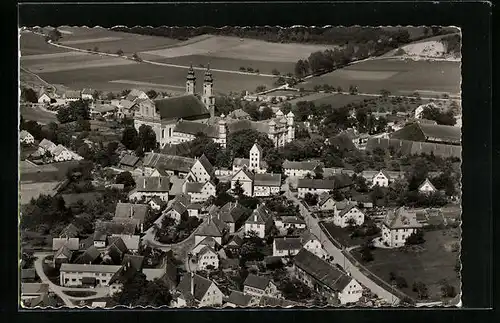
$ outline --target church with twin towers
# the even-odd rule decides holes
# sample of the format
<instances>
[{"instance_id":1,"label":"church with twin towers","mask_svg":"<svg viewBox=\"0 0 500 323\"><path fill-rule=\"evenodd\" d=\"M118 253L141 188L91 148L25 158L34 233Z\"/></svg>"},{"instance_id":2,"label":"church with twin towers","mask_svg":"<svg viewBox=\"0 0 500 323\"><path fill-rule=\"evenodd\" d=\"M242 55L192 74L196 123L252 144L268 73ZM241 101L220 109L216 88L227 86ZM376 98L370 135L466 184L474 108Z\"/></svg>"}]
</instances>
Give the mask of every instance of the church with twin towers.
<instances>
[{"instance_id":1,"label":"church with twin towers","mask_svg":"<svg viewBox=\"0 0 500 323\"><path fill-rule=\"evenodd\" d=\"M134 126L138 132L141 125L149 125L155 133L160 148L173 144L177 144L193 140L197 134L203 133L225 148L226 146L228 133L246 129L253 129L259 132L266 133L277 147L281 147L295 138L295 131L294 116L292 111L285 116L278 108L274 118L261 121L254 121L222 115L218 117L214 116L216 105L214 91L214 80L209 66L205 71L203 81L202 90L199 95L196 90L196 79L195 70L190 65L186 79L186 92L182 95L155 100L147 99L138 99L134 102L136 106L134 114Z\"/></svg>"}]
</instances>

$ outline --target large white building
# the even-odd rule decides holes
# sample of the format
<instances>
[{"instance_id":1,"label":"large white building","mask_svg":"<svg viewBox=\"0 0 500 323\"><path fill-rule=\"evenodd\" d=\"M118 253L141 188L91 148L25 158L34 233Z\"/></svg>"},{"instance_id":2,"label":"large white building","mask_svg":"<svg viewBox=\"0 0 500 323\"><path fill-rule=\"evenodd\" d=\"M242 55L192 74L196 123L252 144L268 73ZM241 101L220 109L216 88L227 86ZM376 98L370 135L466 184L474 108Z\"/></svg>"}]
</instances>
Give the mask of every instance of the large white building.
<instances>
[{"instance_id":1,"label":"large white building","mask_svg":"<svg viewBox=\"0 0 500 323\"><path fill-rule=\"evenodd\" d=\"M60 272L60 286L80 286L84 284L86 279L94 281L97 285L108 286L112 278L120 272L122 266L118 265L99 265L77 264L69 264L65 263L61 265Z\"/></svg>"},{"instance_id":2,"label":"large white building","mask_svg":"<svg viewBox=\"0 0 500 323\"><path fill-rule=\"evenodd\" d=\"M390 210L387 214L382 226L382 242L386 244L390 247L399 247L404 246L408 237L423 226L417 220L415 211L408 210L404 207L399 208L394 210Z\"/></svg>"},{"instance_id":3,"label":"large white building","mask_svg":"<svg viewBox=\"0 0 500 323\"><path fill-rule=\"evenodd\" d=\"M327 179L308 179L304 178L298 180L297 188L298 190L298 198L304 198L307 193L315 194L320 195L324 193L328 193L335 188L335 181Z\"/></svg>"}]
</instances>

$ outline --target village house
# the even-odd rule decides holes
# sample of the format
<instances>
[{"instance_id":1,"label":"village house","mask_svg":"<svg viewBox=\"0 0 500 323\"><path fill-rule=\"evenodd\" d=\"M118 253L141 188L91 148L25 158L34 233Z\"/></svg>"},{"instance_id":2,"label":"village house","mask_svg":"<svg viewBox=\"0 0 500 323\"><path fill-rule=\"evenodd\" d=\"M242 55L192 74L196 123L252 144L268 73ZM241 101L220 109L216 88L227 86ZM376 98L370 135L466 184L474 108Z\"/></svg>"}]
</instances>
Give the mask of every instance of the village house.
<instances>
[{"instance_id":1,"label":"village house","mask_svg":"<svg viewBox=\"0 0 500 323\"><path fill-rule=\"evenodd\" d=\"M233 290L229 296L226 302L225 306L228 307L234 308L239 307L251 307L257 305L258 305L258 298L248 294L243 293L239 291Z\"/></svg>"},{"instance_id":2,"label":"village house","mask_svg":"<svg viewBox=\"0 0 500 323\"><path fill-rule=\"evenodd\" d=\"M390 247L399 247L404 246L408 237L423 226L417 220L415 211L409 210L404 207L401 207L396 209L388 211L382 225L382 242Z\"/></svg>"},{"instance_id":3,"label":"village house","mask_svg":"<svg viewBox=\"0 0 500 323\"><path fill-rule=\"evenodd\" d=\"M184 188L183 191L191 197L191 202L204 202L208 200L212 196L216 196L216 185L212 181L208 181L203 183L197 182L190 182L186 181L184 184Z\"/></svg>"},{"instance_id":4,"label":"village house","mask_svg":"<svg viewBox=\"0 0 500 323\"><path fill-rule=\"evenodd\" d=\"M80 91L76 91L70 90L71 91L67 91L63 94L63 98L66 102L70 102L79 101L81 98L81 93Z\"/></svg>"},{"instance_id":5,"label":"village house","mask_svg":"<svg viewBox=\"0 0 500 323\"><path fill-rule=\"evenodd\" d=\"M330 303L337 302L344 304L357 303L362 296L362 286L354 279L307 250L303 249L294 257L294 270L296 278L304 283L314 290L325 296Z\"/></svg>"},{"instance_id":6,"label":"village house","mask_svg":"<svg viewBox=\"0 0 500 323\"><path fill-rule=\"evenodd\" d=\"M138 157L134 155L130 154L125 154L120 160L118 164L118 167L126 171L132 171L139 167L141 163L141 159Z\"/></svg>"},{"instance_id":7,"label":"village house","mask_svg":"<svg viewBox=\"0 0 500 323\"><path fill-rule=\"evenodd\" d=\"M140 204L124 203L119 202L116 207L114 216L113 221L121 222L124 220L128 220L135 223L137 228L140 232L144 231L143 225L146 219L149 215L149 205Z\"/></svg>"},{"instance_id":8,"label":"village house","mask_svg":"<svg viewBox=\"0 0 500 323\"><path fill-rule=\"evenodd\" d=\"M253 196L253 180L254 174L244 168L242 168L232 177L231 182L231 189L234 190L238 182L239 183L240 183L243 190L243 194L249 196Z\"/></svg>"},{"instance_id":9,"label":"village house","mask_svg":"<svg viewBox=\"0 0 500 323\"><path fill-rule=\"evenodd\" d=\"M305 230L300 237L302 241L303 248L307 250L312 253L318 257L323 259L325 258L327 254L325 250L324 251L323 246L318 238L308 230Z\"/></svg>"},{"instance_id":10,"label":"village house","mask_svg":"<svg viewBox=\"0 0 500 323\"><path fill-rule=\"evenodd\" d=\"M42 155L48 152L51 153L57 146L51 141L44 138L39 144L38 147L38 154L41 155Z\"/></svg>"},{"instance_id":11,"label":"village house","mask_svg":"<svg viewBox=\"0 0 500 323\"><path fill-rule=\"evenodd\" d=\"M113 277L118 274L123 267L120 265L100 265L78 264L70 264L66 263L61 265L60 272L60 285L66 287L73 287L85 285L104 286L108 286Z\"/></svg>"},{"instance_id":12,"label":"village house","mask_svg":"<svg viewBox=\"0 0 500 323\"><path fill-rule=\"evenodd\" d=\"M129 201L139 201L143 199L147 199L151 198L156 197L160 199L164 202L168 202L168 199L171 185L170 182L169 177L164 176L152 177L148 177L140 176L135 179L136 184L135 188L129 193Z\"/></svg>"},{"instance_id":13,"label":"village house","mask_svg":"<svg viewBox=\"0 0 500 323\"><path fill-rule=\"evenodd\" d=\"M243 238L237 235L233 235L229 240L227 244L224 247L227 253L228 250L231 254L235 255L238 255L240 250L240 248L243 243Z\"/></svg>"},{"instance_id":14,"label":"village house","mask_svg":"<svg viewBox=\"0 0 500 323\"><path fill-rule=\"evenodd\" d=\"M134 113L136 106L136 102L130 101L126 99L122 99L118 100L111 100L111 104L115 106L117 109L116 115L118 119L129 118L133 118Z\"/></svg>"},{"instance_id":15,"label":"village house","mask_svg":"<svg viewBox=\"0 0 500 323\"><path fill-rule=\"evenodd\" d=\"M242 120L249 120L251 119L249 114L247 113L242 109L237 109L231 112L230 112L228 116L233 119Z\"/></svg>"},{"instance_id":16,"label":"village house","mask_svg":"<svg viewBox=\"0 0 500 323\"><path fill-rule=\"evenodd\" d=\"M319 197L317 207L318 205L319 210L323 211L327 211L334 210L335 208L336 203L337 203L333 197L329 192L323 192Z\"/></svg>"},{"instance_id":17,"label":"village house","mask_svg":"<svg viewBox=\"0 0 500 323\"><path fill-rule=\"evenodd\" d=\"M138 235L115 234L114 234L111 235L112 238L119 238L122 240L126 247L128 251L134 253L138 252L140 244L140 236Z\"/></svg>"},{"instance_id":18,"label":"village house","mask_svg":"<svg viewBox=\"0 0 500 323\"><path fill-rule=\"evenodd\" d=\"M40 104L50 104L53 98L53 95L45 90L44 88L41 88L38 94L38 97L37 102Z\"/></svg>"},{"instance_id":19,"label":"village house","mask_svg":"<svg viewBox=\"0 0 500 323\"><path fill-rule=\"evenodd\" d=\"M212 237L206 237L192 248L190 252L191 256L196 256L200 251L206 247L208 247L212 249L212 250L216 252L221 249L221 245Z\"/></svg>"},{"instance_id":20,"label":"village house","mask_svg":"<svg viewBox=\"0 0 500 323\"><path fill-rule=\"evenodd\" d=\"M431 124L419 122L415 122L406 125L398 131L393 132L390 136L391 139L395 139L420 142L432 143L457 146L461 145L461 138L462 136L460 128L452 126Z\"/></svg>"},{"instance_id":21,"label":"village house","mask_svg":"<svg viewBox=\"0 0 500 323\"><path fill-rule=\"evenodd\" d=\"M259 144L255 141L249 152L249 158L234 158L232 168L234 175L241 169L245 167L248 171L259 174L266 173L267 163L263 159L263 151Z\"/></svg>"},{"instance_id":22,"label":"village house","mask_svg":"<svg viewBox=\"0 0 500 323\"><path fill-rule=\"evenodd\" d=\"M112 265L116 265L121 264L125 256L130 253L125 243L121 237L115 236L108 236L108 245L102 254L102 264Z\"/></svg>"},{"instance_id":23,"label":"village house","mask_svg":"<svg viewBox=\"0 0 500 323\"><path fill-rule=\"evenodd\" d=\"M430 180L427 177L418 188L418 191L422 194L429 194L437 192L437 190Z\"/></svg>"},{"instance_id":24,"label":"village house","mask_svg":"<svg viewBox=\"0 0 500 323\"><path fill-rule=\"evenodd\" d=\"M384 170L380 170L377 174L372 177L370 181L372 185L371 184L372 187L376 185L378 185L380 187L388 187L391 182L393 181L391 177L388 172Z\"/></svg>"},{"instance_id":25,"label":"village house","mask_svg":"<svg viewBox=\"0 0 500 323\"><path fill-rule=\"evenodd\" d=\"M81 91L81 99L84 100L94 100L93 93L91 89L85 88Z\"/></svg>"},{"instance_id":26,"label":"village house","mask_svg":"<svg viewBox=\"0 0 500 323\"><path fill-rule=\"evenodd\" d=\"M258 304L259 308L271 307L276 308L276 307L281 308L289 308L297 306L302 306L304 305L296 302L294 302L283 298L279 298L263 295L265 296L260 297L259 303Z\"/></svg>"},{"instance_id":27,"label":"village house","mask_svg":"<svg viewBox=\"0 0 500 323\"><path fill-rule=\"evenodd\" d=\"M180 194L175 197L175 198L169 208L166 209L163 213L164 215L173 219L178 223L180 222L182 217L187 217L189 216L188 205L191 204L191 198L189 195L185 194Z\"/></svg>"},{"instance_id":28,"label":"village house","mask_svg":"<svg viewBox=\"0 0 500 323\"><path fill-rule=\"evenodd\" d=\"M77 264L98 264L102 260L101 256L101 252L93 245L89 247L79 256L79 257L75 259L74 263Z\"/></svg>"},{"instance_id":29,"label":"village house","mask_svg":"<svg viewBox=\"0 0 500 323\"><path fill-rule=\"evenodd\" d=\"M197 264L196 270L205 270L212 269L210 270L218 269L219 267L219 258L217 253L214 249L209 246L204 246L195 256Z\"/></svg>"},{"instance_id":30,"label":"village house","mask_svg":"<svg viewBox=\"0 0 500 323\"><path fill-rule=\"evenodd\" d=\"M323 193L327 193L333 190L336 186L334 180L324 179L308 179L304 178L298 180L297 188L298 190L298 198L304 198L307 193L315 194L319 195Z\"/></svg>"},{"instance_id":31,"label":"village house","mask_svg":"<svg viewBox=\"0 0 500 323\"><path fill-rule=\"evenodd\" d=\"M220 120L217 121L217 125L185 120L179 120L173 129L172 138L170 142L172 144L178 144L191 141L195 139L197 134L202 133L206 136L211 139L216 143L221 145L221 147L226 148L227 135L227 131L226 122L223 114Z\"/></svg>"},{"instance_id":32,"label":"village house","mask_svg":"<svg viewBox=\"0 0 500 323\"><path fill-rule=\"evenodd\" d=\"M258 276L253 274L249 274L245 280L243 286L243 290L244 294L260 297L264 296L264 295L276 297L281 297L280 293L276 286L270 278L266 277Z\"/></svg>"},{"instance_id":33,"label":"village house","mask_svg":"<svg viewBox=\"0 0 500 323\"><path fill-rule=\"evenodd\" d=\"M212 306L222 306L224 295L215 283L208 279L194 273L187 273L182 278L177 288L180 294L173 303L174 307L178 307L195 306L199 307Z\"/></svg>"},{"instance_id":34,"label":"village house","mask_svg":"<svg viewBox=\"0 0 500 323\"><path fill-rule=\"evenodd\" d=\"M53 259L53 264L57 267L64 263L68 263L72 260L74 252L78 251L80 246L79 242L79 238L53 238L52 243L52 249L55 253Z\"/></svg>"},{"instance_id":35,"label":"village house","mask_svg":"<svg viewBox=\"0 0 500 323\"><path fill-rule=\"evenodd\" d=\"M199 228L195 233L195 245L197 245L207 237L211 237L220 245L222 245L222 241L228 231L229 231L227 227L224 222L217 218L210 216L208 216L205 222L202 223Z\"/></svg>"},{"instance_id":36,"label":"village house","mask_svg":"<svg viewBox=\"0 0 500 323\"><path fill-rule=\"evenodd\" d=\"M187 180L191 182L205 183L211 180L214 176L214 168L206 156L204 154L199 158L195 159L195 162L187 176Z\"/></svg>"},{"instance_id":37,"label":"village house","mask_svg":"<svg viewBox=\"0 0 500 323\"><path fill-rule=\"evenodd\" d=\"M244 232L245 236L249 236L253 231L259 238L264 238L271 227L273 223L272 215L270 210L262 204L256 208L248 218L245 223Z\"/></svg>"},{"instance_id":38,"label":"village house","mask_svg":"<svg viewBox=\"0 0 500 323\"><path fill-rule=\"evenodd\" d=\"M309 176L314 177L317 175L323 173L321 163L312 161L295 162L287 160L283 162L283 170L285 175L288 176L300 178L304 178L309 175Z\"/></svg>"},{"instance_id":39,"label":"village house","mask_svg":"<svg viewBox=\"0 0 500 323\"><path fill-rule=\"evenodd\" d=\"M20 143L28 145L34 144L34 139L33 135L31 135L28 131L24 130L22 130L19 135L20 141Z\"/></svg>"},{"instance_id":40,"label":"village house","mask_svg":"<svg viewBox=\"0 0 500 323\"><path fill-rule=\"evenodd\" d=\"M279 194L281 189L281 174L266 173L260 174L256 173L253 177L253 196L258 197L267 197L273 195Z\"/></svg>"},{"instance_id":41,"label":"village house","mask_svg":"<svg viewBox=\"0 0 500 323\"><path fill-rule=\"evenodd\" d=\"M137 227L137 221L129 221L125 217L124 221L118 221L118 219L114 219L113 221L96 221L95 228L93 238L93 245L97 248L102 248L106 247L107 239L109 236L118 235L135 235Z\"/></svg>"},{"instance_id":42,"label":"village house","mask_svg":"<svg viewBox=\"0 0 500 323\"><path fill-rule=\"evenodd\" d=\"M164 206L166 206L168 202L161 199L160 197L156 196L154 197L153 197L146 199L147 204L152 208L150 209L157 211L161 210Z\"/></svg>"},{"instance_id":43,"label":"village house","mask_svg":"<svg viewBox=\"0 0 500 323\"><path fill-rule=\"evenodd\" d=\"M216 211L218 217L227 225L229 229L229 233L233 233L237 231L241 226L245 222L243 222L246 218L252 211L249 209L243 206L237 202L229 202L224 205Z\"/></svg>"},{"instance_id":44,"label":"village house","mask_svg":"<svg viewBox=\"0 0 500 323\"><path fill-rule=\"evenodd\" d=\"M125 97L126 100L133 102L137 100L145 100L150 98L148 96L144 91L136 89L131 89L131 90Z\"/></svg>"},{"instance_id":45,"label":"village house","mask_svg":"<svg viewBox=\"0 0 500 323\"><path fill-rule=\"evenodd\" d=\"M277 257L281 257L294 256L302 249L302 239L300 238L288 237L276 237L273 241L273 256Z\"/></svg>"},{"instance_id":46,"label":"village house","mask_svg":"<svg viewBox=\"0 0 500 323\"><path fill-rule=\"evenodd\" d=\"M181 178L186 177L195 163L195 159L187 157L178 156L156 153L146 153L143 162L142 168L143 176L149 176L153 177L158 176L177 176Z\"/></svg>"},{"instance_id":47,"label":"village house","mask_svg":"<svg viewBox=\"0 0 500 323\"><path fill-rule=\"evenodd\" d=\"M38 306L50 306L49 293L49 285L45 283L21 283L21 301L24 307L30 307L30 308Z\"/></svg>"},{"instance_id":48,"label":"village house","mask_svg":"<svg viewBox=\"0 0 500 323\"><path fill-rule=\"evenodd\" d=\"M365 218L364 213L353 203L349 203L341 210L336 210L333 219L333 223L337 226L344 228L348 226L352 223L357 226L363 225Z\"/></svg>"},{"instance_id":49,"label":"village house","mask_svg":"<svg viewBox=\"0 0 500 323\"><path fill-rule=\"evenodd\" d=\"M277 229L281 232L285 232L289 229L305 229L306 227L306 222L302 219L296 216L280 216L282 217L277 217L274 222Z\"/></svg>"}]
</instances>

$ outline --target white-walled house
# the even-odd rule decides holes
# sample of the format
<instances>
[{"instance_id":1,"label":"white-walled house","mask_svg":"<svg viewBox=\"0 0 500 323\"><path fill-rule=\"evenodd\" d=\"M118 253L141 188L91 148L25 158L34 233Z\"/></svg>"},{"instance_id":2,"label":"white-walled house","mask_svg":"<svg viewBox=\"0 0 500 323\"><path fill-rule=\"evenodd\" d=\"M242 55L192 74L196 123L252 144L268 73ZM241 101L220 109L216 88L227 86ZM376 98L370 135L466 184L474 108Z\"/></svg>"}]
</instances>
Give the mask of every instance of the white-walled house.
<instances>
[{"instance_id":1,"label":"white-walled house","mask_svg":"<svg viewBox=\"0 0 500 323\"><path fill-rule=\"evenodd\" d=\"M50 104L51 102L51 97L46 92L42 92L40 96L39 94L38 101L38 103L43 104Z\"/></svg>"},{"instance_id":2,"label":"white-walled house","mask_svg":"<svg viewBox=\"0 0 500 323\"><path fill-rule=\"evenodd\" d=\"M248 170L256 173L257 174L265 173L266 171L267 166L263 160L262 161L263 155L263 151L256 141L250 150L249 155L249 163Z\"/></svg>"},{"instance_id":3,"label":"white-walled house","mask_svg":"<svg viewBox=\"0 0 500 323\"><path fill-rule=\"evenodd\" d=\"M296 216L283 216L279 217L276 217L275 221L274 222L277 229L282 232L288 230L289 228L300 229L305 229L306 227L306 222L302 219Z\"/></svg>"},{"instance_id":4,"label":"white-walled house","mask_svg":"<svg viewBox=\"0 0 500 323\"><path fill-rule=\"evenodd\" d=\"M278 257L295 256L301 250L303 246L301 238L291 237L276 237L273 241L273 256Z\"/></svg>"},{"instance_id":5,"label":"white-walled house","mask_svg":"<svg viewBox=\"0 0 500 323\"><path fill-rule=\"evenodd\" d=\"M164 202L168 202L168 198L171 185L169 177L165 176L151 177L140 176L135 179L136 186L129 195L129 200L140 200L144 198L146 199L155 197L159 198Z\"/></svg>"},{"instance_id":6,"label":"white-walled house","mask_svg":"<svg viewBox=\"0 0 500 323\"><path fill-rule=\"evenodd\" d=\"M308 230L306 230L301 236L303 247L305 249L322 259L324 259L327 255L326 251L324 250L322 245L319 239Z\"/></svg>"},{"instance_id":7,"label":"white-walled house","mask_svg":"<svg viewBox=\"0 0 500 323\"><path fill-rule=\"evenodd\" d=\"M324 193L319 196L318 204L318 208L322 211L326 211L333 210L335 209L336 202L332 195L328 193Z\"/></svg>"},{"instance_id":8,"label":"white-walled house","mask_svg":"<svg viewBox=\"0 0 500 323\"><path fill-rule=\"evenodd\" d=\"M265 277L259 276L253 274L249 274L244 282L244 286L243 290L244 294L250 295L258 297L264 296L281 297L281 293L279 291L276 286L269 277Z\"/></svg>"},{"instance_id":9,"label":"white-walled house","mask_svg":"<svg viewBox=\"0 0 500 323\"><path fill-rule=\"evenodd\" d=\"M384 187L388 187L391 181L391 177L390 176L386 171L382 170L381 169L372 179L372 186L379 185L377 186Z\"/></svg>"},{"instance_id":10,"label":"white-walled house","mask_svg":"<svg viewBox=\"0 0 500 323\"><path fill-rule=\"evenodd\" d=\"M289 161L287 160L283 162L283 170L285 175L293 177L302 178L306 177L308 174L313 177L317 174L322 172L322 168L320 162L309 161L299 162Z\"/></svg>"},{"instance_id":11,"label":"white-walled house","mask_svg":"<svg viewBox=\"0 0 500 323\"><path fill-rule=\"evenodd\" d=\"M269 209L263 205L259 205L252 213L246 221L245 223L244 230L245 236L249 236L251 232L254 232L258 237L263 238L265 237L268 231L271 227L273 223L272 215Z\"/></svg>"},{"instance_id":12,"label":"white-walled house","mask_svg":"<svg viewBox=\"0 0 500 323\"><path fill-rule=\"evenodd\" d=\"M382 242L390 247L399 247L404 246L408 237L422 227L422 224L417 221L416 215L416 211L409 210L404 207L395 209L388 212L382 224Z\"/></svg>"},{"instance_id":13,"label":"white-walled house","mask_svg":"<svg viewBox=\"0 0 500 323\"><path fill-rule=\"evenodd\" d=\"M329 302L337 301L343 304L357 303L362 296L363 288L355 279L331 265L324 260L303 248L294 258L294 268L295 277L317 292L326 297Z\"/></svg>"},{"instance_id":14,"label":"white-walled house","mask_svg":"<svg viewBox=\"0 0 500 323\"><path fill-rule=\"evenodd\" d=\"M31 135L28 131L24 130L22 130L19 135L20 141L20 143L27 144L32 144L34 143L34 139L33 135Z\"/></svg>"},{"instance_id":15,"label":"white-walled house","mask_svg":"<svg viewBox=\"0 0 500 323\"><path fill-rule=\"evenodd\" d=\"M65 147L59 144L51 152L54 161L58 162L67 161L73 160L74 158L73 154Z\"/></svg>"},{"instance_id":16,"label":"white-walled house","mask_svg":"<svg viewBox=\"0 0 500 323\"><path fill-rule=\"evenodd\" d=\"M191 202L203 202L207 201L209 197L216 195L216 185L212 181L208 181L204 183L194 182L184 182L184 193L188 194L191 198Z\"/></svg>"},{"instance_id":17,"label":"white-walled house","mask_svg":"<svg viewBox=\"0 0 500 323\"><path fill-rule=\"evenodd\" d=\"M57 146L51 141L44 138L39 144L38 147L38 154L42 155L46 153L47 152L51 153Z\"/></svg>"},{"instance_id":18,"label":"white-walled house","mask_svg":"<svg viewBox=\"0 0 500 323\"><path fill-rule=\"evenodd\" d=\"M335 213L333 219L333 223L337 226L344 228L348 226L352 220L356 226L360 226L364 223L365 217L364 213L354 204L349 204L340 211Z\"/></svg>"},{"instance_id":19,"label":"white-walled house","mask_svg":"<svg viewBox=\"0 0 500 323\"><path fill-rule=\"evenodd\" d=\"M318 195L332 191L335 187L335 181L326 179L308 179L304 178L298 180L297 188L298 190L298 198L304 198L307 193L316 194Z\"/></svg>"},{"instance_id":20,"label":"white-walled house","mask_svg":"<svg viewBox=\"0 0 500 323\"><path fill-rule=\"evenodd\" d=\"M231 189L234 190L235 186L238 181L241 185L245 195L249 196L253 196L253 178L254 174L253 174L244 168L240 170L232 177L231 182Z\"/></svg>"},{"instance_id":21,"label":"white-walled house","mask_svg":"<svg viewBox=\"0 0 500 323\"><path fill-rule=\"evenodd\" d=\"M174 303L174 307L195 306L199 307L212 306L218 306L222 305L223 299L223 294L215 283L212 281L199 275L192 273L191 274L187 273L182 278L177 288L180 293L180 295Z\"/></svg>"},{"instance_id":22,"label":"white-walled house","mask_svg":"<svg viewBox=\"0 0 500 323\"><path fill-rule=\"evenodd\" d=\"M260 174L256 173L253 177L253 196L258 197L265 197L278 194L280 193L281 185L281 174L276 174L264 173Z\"/></svg>"},{"instance_id":23,"label":"white-walled house","mask_svg":"<svg viewBox=\"0 0 500 323\"><path fill-rule=\"evenodd\" d=\"M228 230L228 229L224 222L223 222L217 218L211 217L213 216L208 216L205 222L203 222L200 226L195 232L195 246L201 242L208 237L213 238L218 244L222 245L222 239Z\"/></svg>"},{"instance_id":24,"label":"white-walled house","mask_svg":"<svg viewBox=\"0 0 500 323\"><path fill-rule=\"evenodd\" d=\"M186 178L191 182L195 182L204 183L209 181L213 178L214 174L214 169L213 167L205 155L203 155L197 159L191 169Z\"/></svg>"},{"instance_id":25,"label":"white-walled house","mask_svg":"<svg viewBox=\"0 0 500 323\"><path fill-rule=\"evenodd\" d=\"M422 194L429 194L437 192L437 190L430 180L427 178L426 178L423 183L419 186L418 191Z\"/></svg>"},{"instance_id":26,"label":"white-walled house","mask_svg":"<svg viewBox=\"0 0 500 323\"><path fill-rule=\"evenodd\" d=\"M118 265L100 265L78 264L68 264L66 263L61 265L60 272L60 285L69 287L80 286L85 283L85 280L94 280L96 285L108 286L112 278L120 272L122 266Z\"/></svg>"},{"instance_id":27,"label":"white-walled house","mask_svg":"<svg viewBox=\"0 0 500 323\"><path fill-rule=\"evenodd\" d=\"M219 267L219 260L217 252L214 250L209 246L205 246L197 253L196 257L197 263L197 270L218 269Z\"/></svg>"}]
</instances>

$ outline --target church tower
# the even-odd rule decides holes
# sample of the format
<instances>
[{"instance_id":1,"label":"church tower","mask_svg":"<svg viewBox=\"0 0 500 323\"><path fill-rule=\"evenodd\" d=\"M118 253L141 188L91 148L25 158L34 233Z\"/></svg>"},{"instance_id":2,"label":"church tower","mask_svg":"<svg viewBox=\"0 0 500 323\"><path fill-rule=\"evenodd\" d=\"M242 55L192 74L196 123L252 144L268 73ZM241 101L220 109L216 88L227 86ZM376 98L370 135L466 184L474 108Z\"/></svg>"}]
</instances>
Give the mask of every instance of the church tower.
<instances>
[{"instance_id":1,"label":"church tower","mask_svg":"<svg viewBox=\"0 0 500 323\"><path fill-rule=\"evenodd\" d=\"M196 80L194 69L193 69L192 65L191 65L188 71L187 79L186 84L186 94L194 95L195 94L195 90Z\"/></svg>"},{"instance_id":2,"label":"church tower","mask_svg":"<svg viewBox=\"0 0 500 323\"><path fill-rule=\"evenodd\" d=\"M291 110L286 116L287 120L288 131L287 135L287 139L286 141L287 143L293 141L295 138L295 132L294 119L294 115Z\"/></svg>"},{"instance_id":3,"label":"church tower","mask_svg":"<svg viewBox=\"0 0 500 323\"><path fill-rule=\"evenodd\" d=\"M208 65L207 69L205 72L204 82L203 86L202 101L210 112L210 117L212 118L214 117L215 109L215 98L213 94L213 80L209 65Z\"/></svg>"}]
</instances>

